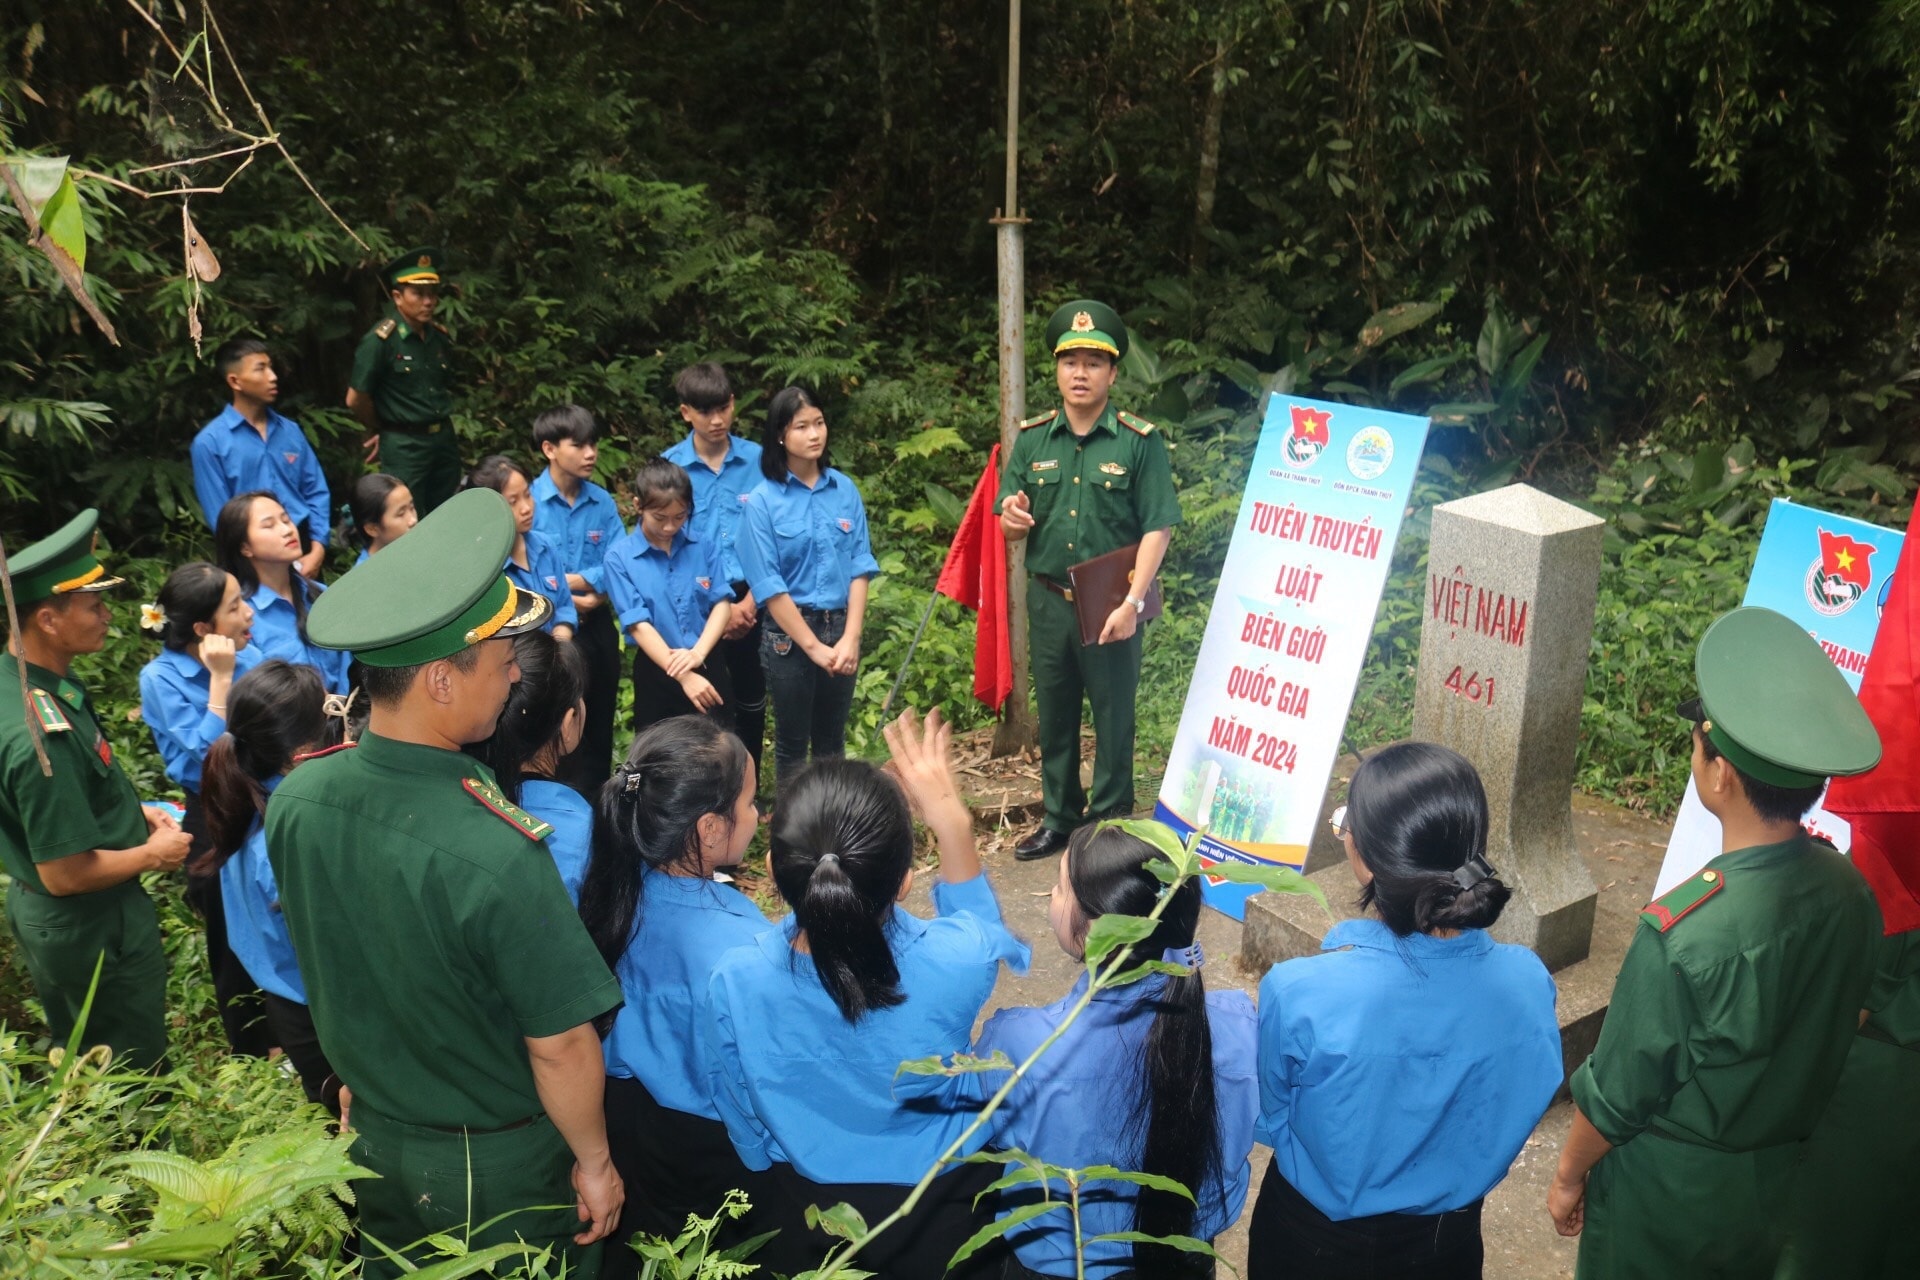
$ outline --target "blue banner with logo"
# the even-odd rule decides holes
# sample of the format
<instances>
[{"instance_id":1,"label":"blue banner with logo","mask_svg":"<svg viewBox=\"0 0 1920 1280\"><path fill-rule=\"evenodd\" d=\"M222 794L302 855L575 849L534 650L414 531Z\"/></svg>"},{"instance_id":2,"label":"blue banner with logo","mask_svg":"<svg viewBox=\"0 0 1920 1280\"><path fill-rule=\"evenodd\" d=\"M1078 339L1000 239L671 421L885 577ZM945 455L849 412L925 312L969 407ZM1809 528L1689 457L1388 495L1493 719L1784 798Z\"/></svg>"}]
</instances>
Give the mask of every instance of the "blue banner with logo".
<instances>
[{"instance_id":1,"label":"blue banner with logo","mask_svg":"<svg viewBox=\"0 0 1920 1280\"><path fill-rule=\"evenodd\" d=\"M1742 604L1776 610L1803 626L1828 655L1857 692L1886 602L1903 541L1902 533L1779 498L1772 503ZM1721 826L1702 804L1689 781L1654 891L1655 898L1693 875L1721 851ZM1807 813L1802 825L1844 852L1851 842L1847 822L1825 811L1823 802Z\"/></svg>"},{"instance_id":2,"label":"blue banner with logo","mask_svg":"<svg viewBox=\"0 0 1920 1280\"><path fill-rule=\"evenodd\" d=\"M1277 396L1270 400L1154 814L1183 836L1203 828L1202 859L1302 866L1340 741L1428 426L1427 419L1340 404ZM1238 919L1253 888L1209 878L1204 885L1209 904Z\"/></svg>"}]
</instances>

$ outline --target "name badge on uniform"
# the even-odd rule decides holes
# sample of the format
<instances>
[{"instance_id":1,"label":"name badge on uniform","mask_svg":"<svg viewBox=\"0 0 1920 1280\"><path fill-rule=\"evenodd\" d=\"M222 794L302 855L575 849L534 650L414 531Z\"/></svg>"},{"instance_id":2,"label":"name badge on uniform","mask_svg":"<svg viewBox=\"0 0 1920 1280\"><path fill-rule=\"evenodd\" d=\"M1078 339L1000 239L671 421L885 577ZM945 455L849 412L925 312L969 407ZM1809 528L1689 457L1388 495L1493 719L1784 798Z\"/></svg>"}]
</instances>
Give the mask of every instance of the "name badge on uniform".
<instances>
[{"instance_id":1,"label":"name badge on uniform","mask_svg":"<svg viewBox=\"0 0 1920 1280\"><path fill-rule=\"evenodd\" d=\"M1099 469L1102 473L1112 476L1122 476L1127 474L1127 468L1123 465L1109 461L1100 465Z\"/></svg>"},{"instance_id":2,"label":"name badge on uniform","mask_svg":"<svg viewBox=\"0 0 1920 1280\"><path fill-rule=\"evenodd\" d=\"M1031 471L1046 471L1056 469L1059 465L1059 459L1044 459L1036 461L1031 464Z\"/></svg>"}]
</instances>

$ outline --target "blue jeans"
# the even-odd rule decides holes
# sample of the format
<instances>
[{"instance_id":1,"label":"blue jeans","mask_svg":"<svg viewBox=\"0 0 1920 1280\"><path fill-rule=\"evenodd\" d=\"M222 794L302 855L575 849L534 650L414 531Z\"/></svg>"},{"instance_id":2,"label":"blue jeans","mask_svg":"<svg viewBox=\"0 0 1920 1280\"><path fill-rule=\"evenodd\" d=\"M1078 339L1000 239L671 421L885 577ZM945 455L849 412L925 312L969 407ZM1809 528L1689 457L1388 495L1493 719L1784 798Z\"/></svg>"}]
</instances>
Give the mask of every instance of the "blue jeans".
<instances>
[{"instance_id":1,"label":"blue jeans","mask_svg":"<svg viewBox=\"0 0 1920 1280\"><path fill-rule=\"evenodd\" d=\"M762 634L761 657L766 674L768 698L774 714L774 749L777 788L782 792L794 774L812 759L844 756L846 731L855 685L855 675L834 676L815 664L767 614ZM803 618L822 644L836 645L845 633L846 610L800 609Z\"/></svg>"}]
</instances>

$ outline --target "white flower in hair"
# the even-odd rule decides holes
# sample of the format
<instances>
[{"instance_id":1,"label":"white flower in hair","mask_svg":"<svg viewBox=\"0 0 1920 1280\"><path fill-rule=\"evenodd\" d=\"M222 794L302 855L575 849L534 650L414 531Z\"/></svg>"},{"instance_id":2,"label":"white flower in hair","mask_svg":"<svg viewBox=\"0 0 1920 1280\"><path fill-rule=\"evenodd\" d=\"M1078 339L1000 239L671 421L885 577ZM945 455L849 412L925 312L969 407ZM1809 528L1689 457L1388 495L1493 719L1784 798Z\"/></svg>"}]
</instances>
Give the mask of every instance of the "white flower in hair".
<instances>
[{"instance_id":1,"label":"white flower in hair","mask_svg":"<svg viewBox=\"0 0 1920 1280\"><path fill-rule=\"evenodd\" d=\"M140 627L144 630L157 633L164 629L167 619L164 609L155 602L141 605Z\"/></svg>"}]
</instances>

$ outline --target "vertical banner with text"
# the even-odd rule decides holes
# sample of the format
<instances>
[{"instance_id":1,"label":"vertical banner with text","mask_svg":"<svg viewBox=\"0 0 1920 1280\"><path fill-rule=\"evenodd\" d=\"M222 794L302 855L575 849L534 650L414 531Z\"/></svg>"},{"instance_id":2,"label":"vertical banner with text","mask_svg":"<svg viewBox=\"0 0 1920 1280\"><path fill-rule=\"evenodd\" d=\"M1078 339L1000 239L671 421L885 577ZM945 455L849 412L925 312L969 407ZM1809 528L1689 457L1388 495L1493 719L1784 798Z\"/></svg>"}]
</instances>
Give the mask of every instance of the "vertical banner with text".
<instances>
[{"instance_id":1,"label":"vertical banner with text","mask_svg":"<svg viewBox=\"0 0 1920 1280\"><path fill-rule=\"evenodd\" d=\"M1855 691L1859 689L1904 540L1902 533L1777 498L1771 505L1742 605L1773 609L1803 626L1835 663ZM1689 780L1654 890L1657 899L1721 853L1721 823L1702 805L1693 782ZM1851 844L1848 822L1826 811L1823 799L1801 819L1804 827L1845 853ZM1684 722L1675 721L1676 736L1684 730Z\"/></svg>"},{"instance_id":2,"label":"vertical banner with text","mask_svg":"<svg viewBox=\"0 0 1920 1280\"><path fill-rule=\"evenodd\" d=\"M1207 830L1200 851L1204 860L1303 865L1339 744L1428 427L1427 419L1357 407L1274 395L1270 400L1155 811L1157 817L1183 836L1200 827ZM1207 880L1208 904L1238 919L1255 887Z\"/></svg>"}]
</instances>

